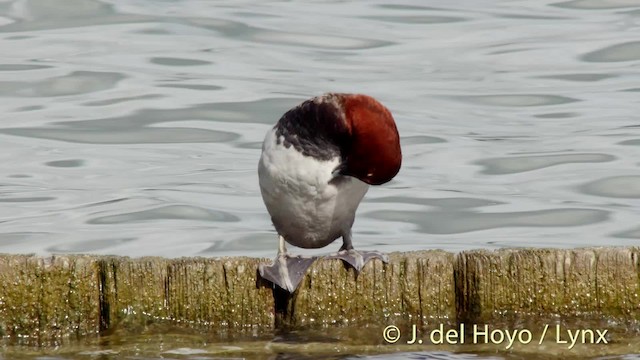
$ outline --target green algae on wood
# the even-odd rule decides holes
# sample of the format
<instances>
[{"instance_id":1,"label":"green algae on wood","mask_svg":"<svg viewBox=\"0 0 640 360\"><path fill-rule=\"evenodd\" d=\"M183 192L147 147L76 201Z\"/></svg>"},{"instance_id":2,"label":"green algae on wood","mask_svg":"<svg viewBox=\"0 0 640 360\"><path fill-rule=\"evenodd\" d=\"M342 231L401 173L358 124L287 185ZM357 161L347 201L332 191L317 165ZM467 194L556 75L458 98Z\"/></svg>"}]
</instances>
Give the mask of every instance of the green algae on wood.
<instances>
[{"instance_id":1,"label":"green algae on wood","mask_svg":"<svg viewBox=\"0 0 640 360\"><path fill-rule=\"evenodd\" d=\"M338 260L319 260L311 268L296 292L288 297L257 279L257 264L270 260L239 257L218 259L200 258L169 259L150 257L134 259L125 257L76 255L45 257L18 255L0 255L0 336L6 340L39 344L57 344L61 339L96 334L109 334L119 328L139 330L154 324L171 324L179 327L219 332L254 334L283 325L296 329L316 325L335 325L346 327L400 325L413 324L426 327L441 323L516 324L513 319L543 319L622 320L629 324L640 319L640 286L638 248L592 248L588 249L515 249L466 251L456 255L442 251L426 251L390 254L388 265L374 259L357 275Z\"/></svg>"},{"instance_id":2,"label":"green algae on wood","mask_svg":"<svg viewBox=\"0 0 640 360\"><path fill-rule=\"evenodd\" d=\"M638 253L636 248L593 248L568 250L558 249L507 249L492 251L483 250L462 252L457 257L455 267L459 321L486 322L506 316L537 316L550 315L567 317L600 316L640 318L638 264Z\"/></svg>"},{"instance_id":3,"label":"green algae on wood","mask_svg":"<svg viewBox=\"0 0 640 360\"><path fill-rule=\"evenodd\" d=\"M417 252L389 254L389 263L385 264L378 260L368 263L359 275L352 269L347 269L340 260L320 260L313 265L290 302L285 321L290 326L317 324L381 324L399 321L412 321L421 323L430 320L453 321L455 314L455 306L453 272L453 254L442 251L423 251Z\"/></svg>"},{"instance_id":4,"label":"green algae on wood","mask_svg":"<svg viewBox=\"0 0 640 360\"><path fill-rule=\"evenodd\" d=\"M101 305L102 311L109 319L102 327L106 329L124 321L126 325L132 326L161 321L169 321L178 323L188 327L212 327L237 329L258 326L270 327L273 322L273 299L269 290L256 288L256 269L260 259L244 258L227 258L219 259L197 258L168 259L158 258L143 258L137 259L110 257L102 260L100 268L106 272L102 286L104 295Z\"/></svg>"},{"instance_id":5,"label":"green algae on wood","mask_svg":"<svg viewBox=\"0 0 640 360\"><path fill-rule=\"evenodd\" d=\"M88 256L60 257L42 257L19 255L0 255L0 333L3 337L18 341L41 344L54 344L58 339L72 335L79 336L98 333L99 328L99 311L98 304L99 292L95 258Z\"/></svg>"}]
</instances>

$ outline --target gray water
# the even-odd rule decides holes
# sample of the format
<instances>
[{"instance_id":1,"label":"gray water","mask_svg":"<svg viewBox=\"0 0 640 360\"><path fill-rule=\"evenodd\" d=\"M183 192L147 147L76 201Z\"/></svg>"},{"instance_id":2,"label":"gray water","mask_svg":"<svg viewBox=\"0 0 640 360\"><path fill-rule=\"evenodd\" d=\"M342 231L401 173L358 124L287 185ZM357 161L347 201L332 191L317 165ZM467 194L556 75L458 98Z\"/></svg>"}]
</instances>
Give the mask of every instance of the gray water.
<instances>
[{"instance_id":1,"label":"gray water","mask_svg":"<svg viewBox=\"0 0 640 360\"><path fill-rule=\"evenodd\" d=\"M371 189L359 210L354 229L355 248L400 251L438 248L453 251L478 248L637 245L640 234L638 219L640 200L640 0L506 1L372 1L294 2L166 0L0 0L0 253L83 253L140 256L275 256L276 237L258 191L256 168L263 136L283 112L305 99L328 91L369 93L392 110L402 137L403 169L391 183ZM316 253L337 250L339 242Z\"/></svg>"},{"instance_id":2,"label":"gray water","mask_svg":"<svg viewBox=\"0 0 640 360\"><path fill-rule=\"evenodd\" d=\"M322 2L182 1L4 0L0 8L0 253L85 253L142 256L274 256L276 237L258 191L256 168L263 136L285 111L304 99L329 91L362 92L376 96L393 111L402 137L403 167L395 181L370 190L359 210L353 231L356 248L388 251L442 248L448 250L511 247L575 247L599 245L636 245L640 236L638 217L640 193L640 0L517 1L422 1Z\"/></svg>"}]
</instances>

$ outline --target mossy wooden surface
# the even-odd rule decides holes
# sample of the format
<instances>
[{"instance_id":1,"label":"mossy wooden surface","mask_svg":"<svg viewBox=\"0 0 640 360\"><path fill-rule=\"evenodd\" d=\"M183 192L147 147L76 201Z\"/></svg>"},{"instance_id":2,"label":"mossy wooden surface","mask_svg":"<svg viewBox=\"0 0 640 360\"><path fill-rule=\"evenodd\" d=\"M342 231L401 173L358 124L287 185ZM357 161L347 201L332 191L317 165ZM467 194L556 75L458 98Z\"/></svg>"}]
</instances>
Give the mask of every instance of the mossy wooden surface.
<instances>
[{"instance_id":1,"label":"mossy wooden surface","mask_svg":"<svg viewBox=\"0 0 640 360\"><path fill-rule=\"evenodd\" d=\"M80 336L97 333L99 329L99 309L98 305L99 291L95 257L84 256L64 257L49 257L45 258L19 255L0 255L0 333L2 337L46 344L54 344L59 339L73 335Z\"/></svg>"},{"instance_id":2,"label":"mossy wooden surface","mask_svg":"<svg viewBox=\"0 0 640 360\"><path fill-rule=\"evenodd\" d=\"M211 327L236 329L257 326L271 326L273 322L273 298L269 289L260 289L256 287L256 269L260 259L244 258L211 259L203 258L185 258L179 259L145 258L137 259L111 257L100 259L103 298L100 305L103 316L103 329L107 329L116 325L122 321L132 325L163 321L169 321L189 327Z\"/></svg>"},{"instance_id":3,"label":"mossy wooden surface","mask_svg":"<svg viewBox=\"0 0 640 360\"><path fill-rule=\"evenodd\" d=\"M638 264L638 250L634 248L595 248L570 250L556 249L530 249L464 252L458 255L455 267L457 291L458 313L460 320L474 322L490 321L496 317L554 315L566 317L611 317L631 319L640 319L640 294Z\"/></svg>"},{"instance_id":4,"label":"mossy wooden surface","mask_svg":"<svg viewBox=\"0 0 640 360\"><path fill-rule=\"evenodd\" d=\"M145 327L154 323L164 323L196 329L260 332L262 328L271 331L277 324L295 328L313 325L370 326L382 327L399 323L423 325L461 322L490 323L518 317L529 319L548 318L612 319L634 321L640 320L640 294L638 248L594 248L590 249L527 249L488 251L468 251L457 254L440 251L426 251L390 254L389 264L374 260L358 276L337 260L320 260L313 265L296 293L288 297L257 280L258 263L271 260L248 258L184 258L180 259L85 256L81 255L45 257L17 255L0 255L0 334L3 338L44 344L55 343L61 339L109 332L119 327Z\"/></svg>"},{"instance_id":5,"label":"mossy wooden surface","mask_svg":"<svg viewBox=\"0 0 640 360\"><path fill-rule=\"evenodd\" d=\"M346 269L340 260L317 261L310 270L291 300L287 313L289 325L330 324L377 324L412 321L418 323L433 321L453 321L455 317L455 299L453 275L453 254L442 251L422 251L406 253L389 253L389 263L385 264L378 260L368 263L358 276L352 269Z\"/></svg>"}]
</instances>

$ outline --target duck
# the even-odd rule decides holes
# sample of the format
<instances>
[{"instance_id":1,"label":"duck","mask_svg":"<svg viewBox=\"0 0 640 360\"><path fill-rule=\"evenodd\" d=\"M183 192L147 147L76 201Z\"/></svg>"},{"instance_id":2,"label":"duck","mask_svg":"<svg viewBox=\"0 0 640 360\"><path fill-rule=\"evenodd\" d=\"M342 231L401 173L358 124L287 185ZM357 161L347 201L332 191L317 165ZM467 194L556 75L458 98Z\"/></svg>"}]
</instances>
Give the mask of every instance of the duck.
<instances>
[{"instance_id":1,"label":"duck","mask_svg":"<svg viewBox=\"0 0 640 360\"><path fill-rule=\"evenodd\" d=\"M373 258L388 262L387 255L377 251L358 251L354 249L351 231L359 205L370 187L385 184L394 178L400 170L402 159L399 133L394 119L387 107L369 95L344 93L327 93L307 100L285 112L265 136L258 165L259 188L265 205L278 236L278 253L272 264L260 264L258 270L260 276L290 293L295 291L308 269L319 257L302 255L292 256L287 252L286 243L306 250L326 247L338 239L343 239L339 251L325 257L343 260L358 272Z\"/></svg>"}]
</instances>

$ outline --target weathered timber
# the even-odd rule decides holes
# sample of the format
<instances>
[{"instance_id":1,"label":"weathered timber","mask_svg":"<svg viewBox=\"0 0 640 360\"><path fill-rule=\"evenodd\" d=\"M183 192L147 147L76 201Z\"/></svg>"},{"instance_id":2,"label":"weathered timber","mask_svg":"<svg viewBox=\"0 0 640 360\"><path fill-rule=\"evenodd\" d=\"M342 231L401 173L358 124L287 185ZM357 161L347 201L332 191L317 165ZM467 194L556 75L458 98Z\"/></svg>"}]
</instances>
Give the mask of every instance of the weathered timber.
<instances>
[{"instance_id":1,"label":"weathered timber","mask_svg":"<svg viewBox=\"0 0 640 360\"><path fill-rule=\"evenodd\" d=\"M100 333L107 334L118 326L140 327L163 322L188 328L253 332L276 327L300 327L331 324L346 326L405 324L431 325L441 323L488 323L508 319L544 317L640 321L640 274L637 248L590 248L586 249L509 249L494 251L467 251L457 254L440 251L425 251L390 254L390 264L372 260L358 276L338 260L320 260L313 265L298 290L292 296L273 289L258 278L256 270L258 263L271 260L250 258L186 258L176 259L73 255L43 257L20 255L0 255L0 337L40 343L55 343L61 339Z\"/></svg>"},{"instance_id":2,"label":"weathered timber","mask_svg":"<svg viewBox=\"0 0 640 360\"><path fill-rule=\"evenodd\" d=\"M164 321L170 321L193 328L206 327L237 329L259 326L272 327L274 314L273 298L271 289L257 288L256 270L260 259L250 258L225 258L221 259L197 258L166 259L153 257L136 259L112 257L98 259L100 271L98 275L101 279L101 328L105 330L117 325L120 321L136 324Z\"/></svg>"},{"instance_id":3,"label":"weathered timber","mask_svg":"<svg viewBox=\"0 0 640 360\"><path fill-rule=\"evenodd\" d=\"M70 336L82 336L97 332L99 328L99 287L97 273L96 258L90 256L40 257L20 255L0 255L0 334L4 337L28 341L47 342Z\"/></svg>"},{"instance_id":4,"label":"weathered timber","mask_svg":"<svg viewBox=\"0 0 640 360\"><path fill-rule=\"evenodd\" d=\"M470 251L457 254L455 268L457 312L459 322L488 322L500 317L520 317L553 316L589 318L608 318L640 320L640 276L637 248L594 248L590 249L507 249L496 251Z\"/></svg>"},{"instance_id":5,"label":"weathered timber","mask_svg":"<svg viewBox=\"0 0 640 360\"><path fill-rule=\"evenodd\" d=\"M405 322L421 323L431 321L447 322L455 320L456 311L453 272L454 254L442 251L420 251L422 252L394 253L389 255L389 264L383 264L379 259L369 263L359 275L352 268L346 268L340 260L319 261L314 264L303 282L291 298L284 314L285 324L295 326L317 324L379 324Z\"/></svg>"}]
</instances>

